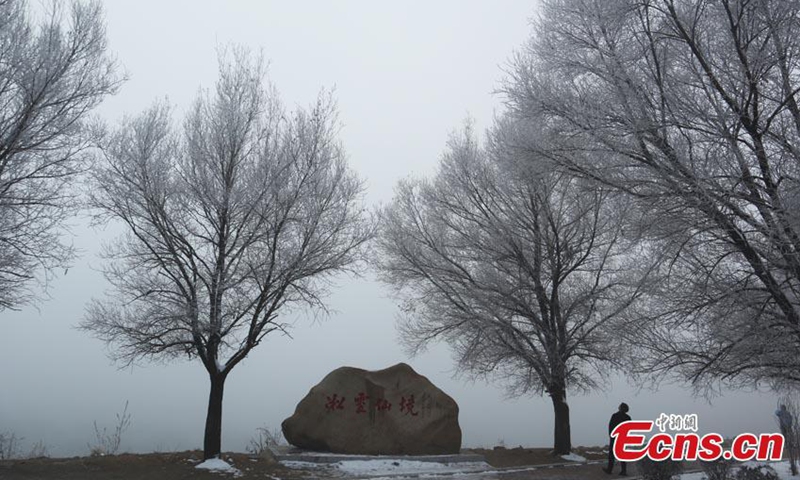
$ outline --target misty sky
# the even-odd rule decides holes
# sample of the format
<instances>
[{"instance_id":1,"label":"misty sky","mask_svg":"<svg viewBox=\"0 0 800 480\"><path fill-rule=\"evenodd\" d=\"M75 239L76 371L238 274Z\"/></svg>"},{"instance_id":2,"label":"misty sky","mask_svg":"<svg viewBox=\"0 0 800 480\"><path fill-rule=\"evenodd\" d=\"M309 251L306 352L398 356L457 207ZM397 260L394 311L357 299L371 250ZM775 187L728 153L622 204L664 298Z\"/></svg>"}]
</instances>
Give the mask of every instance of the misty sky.
<instances>
[{"instance_id":1,"label":"misty sky","mask_svg":"<svg viewBox=\"0 0 800 480\"><path fill-rule=\"evenodd\" d=\"M310 105L321 88L334 89L343 125L341 137L353 168L367 181L367 200L374 205L390 201L395 182L405 176L433 173L449 133L470 116L480 130L488 126L503 100L492 93L502 78L502 67L529 34L536 3L529 0L472 1L454 0L385 2L365 1L154 1L105 0L109 45L130 78L115 97L108 99L97 112L112 124L126 114L137 114L158 99L167 97L180 116L200 88L214 88L218 47L233 43L263 50L270 63L269 73L287 106ZM96 231L77 218L73 223L74 244L82 253L65 276L62 271L49 287L50 299L33 308L0 314L0 429L25 437L27 444L42 440L54 456L85 455L94 439L92 421L113 428L114 416L128 400L133 423L123 440L122 450L137 452L201 448L208 393L208 376L199 361L146 365L120 370L107 359L105 345L75 329L91 296L100 296L108 286L97 271L99 246L119 232L111 228ZM404 360L459 402L464 446L490 446L502 441L508 446L552 446L553 414L549 398L504 399L503 386L452 378L452 362L446 345L438 344L417 358L408 358L396 340L394 304L386 290L368 273L361 279L341 279L329 298L330 317L316 320L298 315L291 339L273 334L231 373L226 384L223 420L223 450L243 450L258 426L277 427L314 384L332 369L345 365L377 370ZM608 418L621 400L630 403L632 418L655 419L659 413L699 413L700 431L715 431L730 437L739 433L776 431L774 394L729 391L707 403L678 386L664 386L657 392L639 392L622 378L601 392L571 398L573 445L597 445L605 443Z\"/></svg>"}]
</instances>

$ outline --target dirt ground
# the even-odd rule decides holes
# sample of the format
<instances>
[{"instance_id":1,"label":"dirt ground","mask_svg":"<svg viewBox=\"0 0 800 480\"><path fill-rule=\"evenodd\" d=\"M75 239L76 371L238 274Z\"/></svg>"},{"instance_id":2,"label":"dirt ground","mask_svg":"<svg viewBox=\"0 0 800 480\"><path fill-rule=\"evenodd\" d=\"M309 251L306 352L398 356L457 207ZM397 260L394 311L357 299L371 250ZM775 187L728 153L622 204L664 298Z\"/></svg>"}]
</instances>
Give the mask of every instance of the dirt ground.
<instances>
[{"instance_id":1,"label":"dirt ground","mask_svg":"<svg viewBox=\"0 0 800 480\"><path fill-rule=\"evenodd\" d=\"M521 446L514 448L495 447L494 449L465 449L464 453L475 453L483 455L489 464L495 467L503 468L533 465L540 465L560 463L570 464L559 457L555 457L551 454L549 449L539 448L526 448ZM572 452L584 457L588 460L603 460L607 458L607 452L601 447L575 447Z\"/></svg>"},{"instance_id":2,"label":"dirt ground","mask_svg":"<svg viewBox=\"0 0 800 480\"><path fill-rule=\"evenodd\" d=\"M171 453L128 454L100 457L50 458L0 461L0 479L18 480L95 480L208 479L233 478L229 475L198 470L193 467L202 460L202 451L188 451ZM573 479L595 479L614 478L602 472L598 463L579 465L552 456L548 449L534 448L506 448L498 447L493 449L465 449L463 453L478 453L484 455L489 464L502 470L491 474L473 478L495 478L505 480L540 478L568 480ZM221 456L224 460L233 465L243 473L236 479L276 479L287 480L321 478L321 471L289 469L263 458L241 453L232 453ZM574 451L590 460L598 461L607 458L600 448L578 448ZM565 464L560 466L529 470L531 465Z\"/></svg>"},{"instance_id":3,"label":"dirt ground","mask_svg":"<svg viewBox=\"0 0 800 480\"><path fill-rule=\"evenodd\" d=\"M99 457L50 458L0 461L0 479L24 480L145 480L168 479L172 480L195 479L218 480L232 476L193 468L202 460L202 451L189 451L185 452L142 454L127 454ZM232 453L221 456L224 460L233 465L244 474L237 479L267 479L276 477L282 479L291 479L312 478L306 473L269 462L264 459L241 453Z\"/></svg>"}]
</instances>

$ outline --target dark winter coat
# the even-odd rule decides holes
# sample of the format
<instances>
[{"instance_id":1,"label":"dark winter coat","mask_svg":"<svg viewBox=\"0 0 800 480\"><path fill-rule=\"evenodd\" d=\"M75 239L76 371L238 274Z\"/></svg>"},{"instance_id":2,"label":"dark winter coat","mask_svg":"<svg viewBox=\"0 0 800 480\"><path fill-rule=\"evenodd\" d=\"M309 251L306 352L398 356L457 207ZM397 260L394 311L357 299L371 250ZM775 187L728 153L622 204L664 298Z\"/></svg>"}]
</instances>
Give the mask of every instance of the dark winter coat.
<instances>
[{"instance_id":1,"label":"dark winter coat","mask_svg":"<svg viewBox=\"0 0 800 480\"><path fill-rule=\"evenodd\" d=\"M622 423L626 421L630 421L631 417L626 413L619 411L614 413L611 418L609 424L609 435L615 427Z\"/></svg>"}]
</instances>

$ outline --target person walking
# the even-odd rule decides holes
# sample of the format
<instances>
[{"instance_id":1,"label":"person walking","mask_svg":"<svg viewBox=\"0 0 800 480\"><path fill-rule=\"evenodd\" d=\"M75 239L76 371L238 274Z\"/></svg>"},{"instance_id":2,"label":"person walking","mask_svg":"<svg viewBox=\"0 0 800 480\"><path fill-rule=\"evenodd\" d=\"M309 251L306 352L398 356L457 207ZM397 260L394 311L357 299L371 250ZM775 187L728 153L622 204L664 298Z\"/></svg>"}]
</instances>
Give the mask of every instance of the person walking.
<instances>
[{"instance_id":1,"label":"person walking","mask_svg":"<svg viewBox=\"0 0 800 480\"><path fill-rule=\"evenodd\" d=\"M608 465L602 469L606 474L611 474L614 466L614 462L616 458L614 454L614 447L615 439L610 436L611 432L620 424L626 421L630 421L631 417L627 413L629 409L628 405L624 402L619 405L618 410L611 417L609 424L609 442ZM620 460L621 470L619 475L623 476L627 476L627 463Z\"/></svg>"}]
</instances>

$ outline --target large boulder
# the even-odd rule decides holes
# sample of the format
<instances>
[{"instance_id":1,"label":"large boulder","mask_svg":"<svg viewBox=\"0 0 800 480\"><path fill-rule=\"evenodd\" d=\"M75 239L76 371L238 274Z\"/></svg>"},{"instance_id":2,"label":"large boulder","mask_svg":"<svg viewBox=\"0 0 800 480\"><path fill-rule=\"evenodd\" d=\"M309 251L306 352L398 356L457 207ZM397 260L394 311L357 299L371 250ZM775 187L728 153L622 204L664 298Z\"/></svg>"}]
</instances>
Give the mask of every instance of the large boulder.
<instances>
[{"instance_id":1,"label":"large boulder","mask_svg":"<svg viewBox=\"0 0 800 480\"><path fill-rule=\"evenodd\" d=\"M458 421L458 407L455 401L408 365L401 363L383 370L371 371L349 367L341 367L330 373L299 402L293 415L282 423L283 434L289 443L303 449L338 453L379 455L396 454L459 454L461 443L461 431Z\"/></svg>"}]
</instances>

